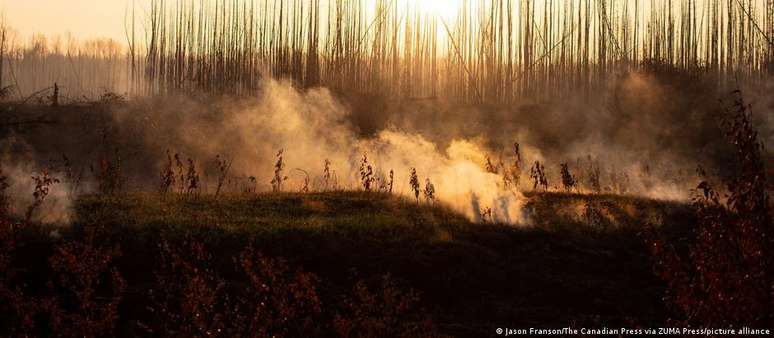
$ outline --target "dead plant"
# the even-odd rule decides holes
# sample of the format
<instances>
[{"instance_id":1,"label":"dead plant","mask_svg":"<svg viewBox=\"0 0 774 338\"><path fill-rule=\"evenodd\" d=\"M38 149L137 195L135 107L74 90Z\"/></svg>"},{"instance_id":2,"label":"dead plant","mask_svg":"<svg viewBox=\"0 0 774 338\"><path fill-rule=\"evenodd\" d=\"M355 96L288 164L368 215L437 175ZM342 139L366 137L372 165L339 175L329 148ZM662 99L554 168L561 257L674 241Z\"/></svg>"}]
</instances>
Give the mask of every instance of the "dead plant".
<instances>
[{"instance_id":1,"label":"dead plant","mask_svg":"<svg viewBox=\"0 0 774 338\"><path fill-rule=\"evenodd\" d=\"M283 159L283 151L281 148L276 155L277 160L274 167L274 175L271 182L272 186L272 190L275 192L282 192L282 183L288 179L288 177L283 175L283 171L285 166Z\"/></svg>"},{"instance_id":2,"label":"dead plant","mask_svg":"<svg viewBox=\"0 0 774 338\"><path fill-rule=\"evenodd\" d=\"M193 196L200 194L200 177L198 172L196 169L194 161L189 157L187 161L188 163L188 167L186 175L186 194L190 196L195 195Z\"/></svg>"},{"instance_id":3,"label":"dead plant","mask_svg":"<svg viewBox=\"0 0 774 338\"><path fill-rule=\"evenodd\" d=\"M215 163L218 171L216 192L215 193L215 197L216 199L219 195L228 176L228 173L231 167L233 161L229 161L223 157L222 159L220 155L216 155Z\"/></svg>"},{"instance_id":4,"label":"dead plant","mask_svg":"<svg viewBox=\"0 0 774 338\"><path fill-rule=\"evenodd\" d=\"M548 181L545 174L545 169L543 165L539 161L535 161L534 165L530 171L530 177L533 181L533 190L537 190L538 187L542 187L543 191L547 191L548 187Z\"/></svg>"},{"instance_id":5,"label":"dead plant","mask_svg":"<svg viewBox=\"0 0 774 338\"><path fill-rule=\"evenodd\" d=\"M167 157L167 161L161 172L161 177L160 194L167 194L170 190L170 189L174 187L175 183L175 174L173 170L173 163L172 156L168 149L166 152Z\"/></svg>"},{"instance_id":6,"label":"dead plant","mask_svg":"<svg viewBox=\"0 0 774 338\"><path fill-rule=\"evenodd\" d=\"M369 162L368 163L368 158L365 152L362 158L361 158L359 171L361 179L361 185L366 192L370 192L371 191L376 179L375 178L373 168Z\"/></svg>"},{"instance_id":7,"label":"dead plant","mask_svg":"<svg viewBox=\"0 0 774 338\"><path fill-rule=\"evenodd\" d=\"M414 194L417 203L419 203L419 197L421 189L419 181L416 170L415 168L411 168L410 175L410 182L409 182L411 189Z\"/></svg>"},{"instance_id":8,"label":"dead plant","mask_svg":"<svg viewBox=\"0 0 774 338\"><path fill-rule=\"evenodd\" d=\"M36 210L40 208L47 196L49 195L51 186L60 183L59 179L50 175L48 168L44 168L38 176L32 176L35 186L33 194L34 201L28 208L25 215L26 222L30 222Z\"/></svg>"},{"instance_id":9,"label":"dead plant","mask_svg":"<svg viewBox=\"0 0 774 338\"><path fill-rule=\"evenodd\" d=\"M569 169L569 165L567 163L563 163L560 165L561 169L560 169L562 180L562 184L565 191L569 193L575 188L576 184L576 179L571 173Z\"/></svg>"},{"instance_id":10,"label":"dead plant","mask_svg":"<svg viewBox=\"0 0 774 338\"><path fill-rule=\"evenodd\" d=\"M434 203L436 198L435 193L435 188L433 184L431 182L429 178L427 178L426 181L424 192L425 198L428 203L432 204Z\"/></svg>"}]
</instances>

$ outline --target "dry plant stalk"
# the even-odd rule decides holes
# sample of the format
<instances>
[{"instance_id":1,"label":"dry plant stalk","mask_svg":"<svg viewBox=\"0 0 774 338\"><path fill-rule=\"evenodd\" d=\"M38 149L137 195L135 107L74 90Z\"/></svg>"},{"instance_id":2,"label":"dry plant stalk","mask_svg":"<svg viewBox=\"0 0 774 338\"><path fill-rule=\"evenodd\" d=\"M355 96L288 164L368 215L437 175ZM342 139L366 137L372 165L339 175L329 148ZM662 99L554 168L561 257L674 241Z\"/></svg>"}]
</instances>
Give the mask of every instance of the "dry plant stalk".
<instances>
[{"instance_id":1,"label":"dry plant stalk","mask_svg":"<svg viewBox=\"0 0 774 338\"><path fill-rule=\"evenodd\" d=\"M587 158L588 162L587 173L588 181L587 183L588 187L592 193L600 193L602 189L600 179L601 174L601 170L599 164L595 162L589 154Z\"/></svg>"},{"instance_id":2,"label":"dry plant stalk","mask_svg":"<svg viewBox=\"0 0 774 338\"><path fill-rule=\"evenodd\" d=\"M101 194L108 195L117 194L121 192L124 186L125 180L122 169L122 161L119 149L115 148L113 152L113 157L109 156L107 151L100 153L99 166L96 170L92 165L91 170L95 177L98 183L98 189Z\"/></svg>"},{"instance_id":3,"label":"dry plant stalk","mask_svg":"<svg viewBox=\"0 0 774 338\"><path fill-rule=\"evenodd\" d=\"M196 169L194 161L189 157L187 161L188 163L188 167L186 175L186 194L190 196L198 196L200 191L200 177L198 172Z\"/></svg>"},{"instance_id":4,"label":"dry plant stalk","mask_svg":"<svg viewBox=\"0 0 774 338\"><path fill-rule=\"evenodd\" d=\"M411 190L414 194L417 203L419 203L419 197L421 190L421 189L419 181L416 170L415 168L411 168L410 175L410 182L409 182Z\"/></svg>"},{"instance_id":5,"label":"dry plant stalk","mask_svg":"<svg viewBox=\"0 0 774 338\"><path fill-rule=\"evenodd\" d=\"M287 176L283 176L283 172L285 165L283 159L283 151L281 148L276 155L277 159L274 168L274 175L271 181L272 189L275 192L282 192L282 186L283 182L289 178Z\"/></svg>"},{"instance_id":6,"label":"dry plant stalk","mask_svg":"<svg viewBox=\"0 0 774 338\"><path fill-rule=\"evenodd\" d=\"M391 195L393 191L394 179L394 171L391 169L389 173L389 178L388 187L389 189L388 191Z\"/></svg>"},{"instance_id":7,"label":"dry plant stalk","mask_svg":"<svg viewBox=\"0 0 774 338\"><path fill-rule=\"evenodd\" d=\"M575 188L576 184L576 179L571 173L569 169L569 165L566 163L562 163L560 166L560 170L562 181L562 185L566 192L571 192Z\"/></svg>"},{"instance_id":8,"label":"dry plant stalk","mask_svg":"<svg viewBox=\"0 0 774 338\"><path fill-rule=\"evenodd\" d=\"M184 172L184 165L181 159L180 154L175 153L174 157L176 169L176 174L178 185L179 193L182 194L184 193L186 186L186 178Z\"/></svg>"},{"instance_id":9,"label":"dry plant stalk","mask_svg":"<svg viewBox=\"0 0 774 338\"><path fill-rule=\"evenodd\" d=\"M310 176L308 172L302 169L298 168L294 169L300 172L300 173L304 175L304 176L301 187L299 191L302 193L309 193L310 191Z\"/></svg>"},{"instance_id":10,"label":"dry plant stalk","mask_svg":"<svg viewBox=\"0 0 774 338\"><path fill-rule=\"evenodd\" d=\"M78 195L80 191L80 188L84 173L83 169L77 171L73 167L72 163L68 157L64 153L62 156L62 163L64 175L64 181L69 185L70 189L70 194L74 196Z\"/></svg>"},{"instance_id":11,"label":"dry plant stalk","mask_svg":"<svg viewBox=\"0 0 774 338\"><path fill-rule=\"evenodd\" d=\"M32 179L35 184L33 195L34 201L28 208L25 215L25 219L28 224L31 221L34 213L43 203L46 197L49 195L51 186L60 183L59 179L50 175L48 168L44 168L39 176L32 176Z\"/></svg>"},{"instance_id":12,"label":"dry plant stalk","mask_svg":"<svg viewBox=\"0 0 774 338\"><path fill-rule=\"evenodd\" d=\"M160 193L163 195L169 193L170 189L174 187L175 183L175 174L173 170L173 162L172 157L169 150L166 151L167 157L167 161L160 174L161 178ZM177 159L177 153L176 156Z\"/></svg>"},{"instance_id":13,"label":"dry plant stalk","mask_svg":"<svg viewBox=\"0 0 774 338\"><path fill-rule=\"evenodd\" d=\"M229 161L223 157L222 159L220 155L216 155L215 162L218 170L217 185L215 195L215 199L219 196L225 182L228 176L228 173L231 167L233 161Z\"/></svg>"},{"instance_id":14,"label":"dry plant stalk","mask_svg":"<svg viewBox=\"0 0 774 338\"><path fill-rule=\"evenodd\" d=\"M365 152L362 158L361 158L359 171L361 179L361 185L366 192L370 192L376 180L374 173L373 168L369 162L368 163L368 158Z\"/></svg>"},{"instance_id":15,"label":"dry plant stalk","mask_svg":"<svg viewBox=\"0 0 774 338\"><path fill-rule=\"evenodd\" d=\"M323 178L324 187L323 188L324 191L328 191L331 187L332 179L332 175L331 164L330 160L326 159L325 159L324 163Z\"/></svg>"},{"instance_id":16,"label":"dry plant stalk","mask_svg":"<svg viewBox=\"0 0 774 338\"><path fill-rule=\"evenodd\" d=\"M530 171L530 177L533 181L533 190L537 190L538 187L542 187L543 191L547 191L548 187L548 181L545 174L545 169L543 165L539 161L535 161L534 165Z\"/></svg>"},{"instance_id":17,"label":"dry plant stalk","mask_svg":"<svg viewBox=\"0 0 774 338\"><path fill-rule=\"evenodd\" d=\"M435 188L433 184L431 182L429 178L427 178L426 181L424 192L425 198L428 203L433 204L435 203L436 196L435 195Z\"/></svg>"}]
</instances>

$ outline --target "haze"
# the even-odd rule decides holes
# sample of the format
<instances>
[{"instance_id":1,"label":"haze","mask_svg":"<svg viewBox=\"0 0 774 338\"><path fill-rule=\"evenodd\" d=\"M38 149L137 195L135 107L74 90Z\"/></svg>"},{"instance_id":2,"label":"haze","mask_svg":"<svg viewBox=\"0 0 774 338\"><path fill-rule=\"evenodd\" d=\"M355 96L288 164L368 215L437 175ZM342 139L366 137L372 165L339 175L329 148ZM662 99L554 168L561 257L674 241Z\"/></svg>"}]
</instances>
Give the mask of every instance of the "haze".
<instances>
[{"instance_id":1,"label":"haze","mask_svg":"<svg viewBox=\"0 0 774 338\"><path fill-rule=\"evenodd\" d=\"M61 35L69 33L80 39L103 38L112 38L122 43L126 40L124 32L124 15L126 6L131 0L0 0L0 9L10 25L15 30L25 39L36 33L41 33L48 36Z\"/></svg>"}]
</instances>

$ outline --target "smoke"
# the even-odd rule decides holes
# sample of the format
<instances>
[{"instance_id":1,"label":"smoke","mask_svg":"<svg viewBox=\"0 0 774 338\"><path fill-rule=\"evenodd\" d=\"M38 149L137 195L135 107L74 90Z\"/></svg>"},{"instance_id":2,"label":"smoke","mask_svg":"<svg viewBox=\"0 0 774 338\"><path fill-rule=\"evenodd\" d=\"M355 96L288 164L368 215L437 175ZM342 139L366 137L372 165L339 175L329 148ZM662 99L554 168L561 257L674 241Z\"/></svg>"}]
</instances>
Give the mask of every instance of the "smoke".
<instances>
[{"instance_id":1,"label":"smoke","mask_svg":"<svg viewBox=\"0 0 774 338\"><path fill-rule=\"evenodd\" d=\"M4 193L3 199L7 204L8 211L11 216L19 218L25 218L30 208L34 209L31 215L31 221L47 224L65 225L70 223L72 217L73 203L76 197L69 182L61 180L50 187L49 192L40 205L35 207L35 199L34 194L37 183L33 180L34 176L41 177L49 168L39 166L35 160L35 154L31 147L16 135L9 135L0 142L0 175L5 178L5 182L8 186ZM63 173L55 172L50 172L51 177L63 177Z\"/></svg>"},{"instance_id":2,"label":"smoke","mask_svg":"<svg viewBox=\"0 0 774 338\"><path fill-rule=\"evenodd\" d=\"M434 187L437 200L478 222L485 215L495 221L513 224L530 223L523 207L528 200L521 192L534 188L528 172L537 160L545 166L550 190L564 190L559 164L566 162L577 182L574 191L590 192L596 172L601 193L632 194L656 199L685 200L698 180L694 169L701 164L711 175L720 176L729 169L729 148L718 122L720 91L713 80L687 74L655 71L647 73L628 73L611 76L608 88L592 103L570 93L551 102L525 102L512 106L459 106L431 100L396 101L385 98L364 99L354 93L336 94L325 88L297 89L289 81L265 79L257 96L252 98L194 95L141 98L113 107L89 107L62 117L58 127L30 132L13 138L30 149L16 149L15 154L26 154L26 158L3 156L4 169L14 182L11 192L20 207L31 200L30 176L64 153L75 161L76 172L99 162L100 155L118 150L122 158L122 174L127 176L126 191L149 191L158 189L167 151L193 160L202 176L202 192L213 193L217 180L216 155L232 162L224 191L241 192L254 183L258 191L270 191L278 151L283 149L285 191L301 191L309 178L310 190L361 189L360 161L366 156L379 186L385 186L393 171L393 192L414 200L409 174L415 167L422 189L429 180ZM55 186L46 202L56 221L67 221L74 196L66 182ZM762 140L772 140L770 113L771 103L763 96L752 95L761 105L758 112ZM519 144L518 182L505 182L517 158L513 146ZM324 181L325 161L329 161L334 183ZM427 203L421 194L418 202Z\"/></svg>"},{"instance_id":3,"label":"smoke","mask_svg":"<svg viewBox=\"0 0 774 338\"><path fill-rule=\"evenodd\" d=\"M414 199L409 183L409 173L412 168L416 169L423 187L429 179L436 189L435 196L443 203L475 220L481 217L480 208L490 208L494 220L510 223L522 222L520 209L525 200L519 192L503 187L502 176L486 172L482 166L486 152L483 146L472 140L454 140L446 149L439 149L435 143L419 134L402 132L399 128L389 127L370 137L361 137L352 121L351 111L324 87L301 92L287 82L267 79L262 87L262 93L256 98L232 104L219 103L206 109L178 97L179 104L156 107L151 114L141 118L150 126L140 138L145 144L134 148L151 149L151 158L157 159L152 172L160 172L164 164L164 150L168 149L195 160L205 171L205 183L212 184L214 175L210 167L216 156L220 155L232 161L230 174L235 180L256 177L259 190L269 191L277 150L284 150L283 154L288 180L284 185L286 190L297 191L301 189L305 177L298 169L308 172L317 184L312 189L320 190L325 161L330 161L332 172L336 173L339 187L345 189L361 189L361 179L359 169L363 155L367 156L376 177L383 185L388 179L388 172L393 171L393 192ZM138 116L132 106L125 111L116 113L114 124L124 129L118 133L129 133L129 126L137 122ZM145 186L153 186L151 182L144 182Z\"/></svg>"},{"instance_id":4,"label":"smoke","mask_svg":"<svg viewBox=\"0 0 774 338\"><path fill-rule=\"evenodd\" d=\"M166 148L192 158L209 173L204 181L213 183L211 163L218 154L232 160L231 175L236 178L256 177L259 190L269 191L277 151L282 149L288 180L284 185L286 190L301 190L306 176L298 168L311 175L312 189L320 190L325 160L329 161L342 189L361 189L360 161L366 154L380 183L388 180L387 173L394 171L394 192L413 199L409 178L410 169L415 168L422 186L429 179L435 187L438 199L473 220L480 220L485 210L491 210L493 220L509 223L528 223L520 209L527 201L519 191L533 188L528 176L530 166L536 161L546 164L550 189L562 189L559 163L569 163L581 186L585 183L586 159L591 157L601 172L602 192L635 194L658 199L683 200L687 198L697 155L687 150L691 145L672 142L681 149L666 147L663 139L677 137L664 124L676 120L664 85L649 77L633 74L616 83L617 108L611 109L572 102L576 105L526 103L512 111L475 107L451 108L443 103L377 104L386 108L369 110L358 103L353 105L323 87L300 91L288 82L266 79L257 98L230 100L204 98L196 103L184 98L153 107L147 117L149 124L155 126L156 134L143 130L141 149L153 149L145 157L158 159L148 171L160 173ZM517 188L506 186L502 173L515 157L511 149L514 142L520 142L521 168L521 185ZM126 112L117 114L115 125L126 127L126 115L136 120L137 108L130 106ZM484 166L490 161L505 164L494 173ZM362 127L363 120L384 121L381 125Z\"/></svg>"}]
</instances>

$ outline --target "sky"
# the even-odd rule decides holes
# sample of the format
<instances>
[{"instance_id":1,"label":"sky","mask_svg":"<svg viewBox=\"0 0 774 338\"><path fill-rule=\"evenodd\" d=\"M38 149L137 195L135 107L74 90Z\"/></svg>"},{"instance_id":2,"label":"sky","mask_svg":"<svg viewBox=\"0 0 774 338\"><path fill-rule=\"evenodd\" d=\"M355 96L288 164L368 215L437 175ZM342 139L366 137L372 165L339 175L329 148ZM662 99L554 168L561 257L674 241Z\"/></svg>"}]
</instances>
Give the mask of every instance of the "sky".
<instances>
[{"instance_id":1,"label":"sky","mask_svg":"<svg viewBox=\"0 0 774 338\"><path fill-rule=\"evenodd\" d=\"M144 9L149 0L0 0L0 13L10 27L19 34L19 38L23 41L29 39L33 34L40 33L48 37L61 36L72 34L77 40L85 40L97 38L111 38L122 44L126 44L127 40L124 26L125 16L131 9L132 2L136 3L137 13L137 19L140 26L144 16ZM422 12L436 14L450 21L463 0L397 0L397 8L402 9L411 4ZM320 3L325 6L325 0ZM439 25L439 32L443 29Z\"/></svg>"},{"instance_id":2,"label":"sky","mask_svg":"<svg viewBox=\"0 0 774 338\"><path fill-rule=\"evenodd\" d=\"M70 32L79 39L102 38L107 37L112 38L122 43L126 41L124 30L124 16L127 5L132 0L0 0L0 10L10 26L25 38L30 36L34 33L42 33L49 36Z\"/></svg>"},{"instance_id":3,"label":"sky","mask_svg":"<svg viewBox=\"0 0 774 338\"><path fill-rule=\"evenodd\" d=\"M47 36L62 35L69 32L79 39L102 38L107 37L112 38L121 43L126 43L126 38L124 28L124 16L133 0L0 0L0 10L12 28L19 32L24 39L35 33L42 33ZM446 12L459 6L462 0L422 0L417 2L420 9L426 12L447 16L452 14ZM399 8L403 8L409 0L398 0ZM138 10L146 0L136 0ZM141 9L136 16L141 17Z\"/></svg>"}]
</instances>

